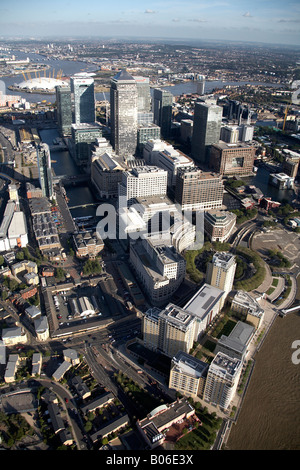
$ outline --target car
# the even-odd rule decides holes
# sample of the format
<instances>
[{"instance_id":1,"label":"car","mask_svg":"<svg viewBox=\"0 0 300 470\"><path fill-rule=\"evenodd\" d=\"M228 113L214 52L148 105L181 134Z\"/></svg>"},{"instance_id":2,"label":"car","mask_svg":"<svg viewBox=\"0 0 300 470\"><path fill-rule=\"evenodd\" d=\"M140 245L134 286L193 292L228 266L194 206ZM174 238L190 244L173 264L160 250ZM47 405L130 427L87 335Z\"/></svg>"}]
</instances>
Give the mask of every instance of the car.
<instances>
[{"instance_id":1,"label":"car","mask_svg":"<svg viewBox=\"0 0 300 470\"><path fill-rule=\"evenodd\" d=\"M62 317L62 315L58 314L57 317L57 319L61 319Z\"/></svg>"},{"instance_id":2,"label":"car","mask_svg":"<svg viewBox=\"0 0 300 470\"><path fill-rule=\"evenodd\" d=\"M64 399L67 404L68 402L68 398L66 398Z\"/></svg>"}]
</instances>

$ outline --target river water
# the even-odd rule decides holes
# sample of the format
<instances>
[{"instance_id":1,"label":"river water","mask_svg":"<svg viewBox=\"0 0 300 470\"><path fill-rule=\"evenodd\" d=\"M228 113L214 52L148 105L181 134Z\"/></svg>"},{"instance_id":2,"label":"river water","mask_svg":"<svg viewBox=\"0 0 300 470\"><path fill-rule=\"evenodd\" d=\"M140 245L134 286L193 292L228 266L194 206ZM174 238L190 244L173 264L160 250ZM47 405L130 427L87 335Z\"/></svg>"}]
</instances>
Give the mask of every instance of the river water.
<instances>
[{"instance_id":1,"label":"river water","mask_svg":"<svg viewBox=\"0 0 300 470\"><path fill-rule=\"evenodd\" d=\"M233 425L226 447L231 450L300 450L300 364L296 365L292 360L292 354L295 350L291 348L294 340L300 340L300 313L289 313L285 318L277 317L262 347L255 357L255 366L240 414L236 425ZM300 302L300 276L298 276L298 285L296 301Z\"/></svg>"},{"instance_id":2,"label":"river water","mask_svg":"<svg viewBox=\"0 0 300 470\"><path fill-rule=\"evenodd\" d=\"M56 176L67 175L77 175L81 173L80 169L76 165L69 151L51 151L51 158L53 170ZM66 191L69 201L68 203L69 207L77 206L83 204L92 203L96 202L96 198L91 189L87 184L74 187L67 187ZM58 129L47 129L39 131L40 136L42 141L50 145L51 145L54 138L59 137ZM89 207L73 209L72 208L71 213L73 217L90 216L94 216L96 212L96 206L91 206Z\"/></svg>"}]
</instances>

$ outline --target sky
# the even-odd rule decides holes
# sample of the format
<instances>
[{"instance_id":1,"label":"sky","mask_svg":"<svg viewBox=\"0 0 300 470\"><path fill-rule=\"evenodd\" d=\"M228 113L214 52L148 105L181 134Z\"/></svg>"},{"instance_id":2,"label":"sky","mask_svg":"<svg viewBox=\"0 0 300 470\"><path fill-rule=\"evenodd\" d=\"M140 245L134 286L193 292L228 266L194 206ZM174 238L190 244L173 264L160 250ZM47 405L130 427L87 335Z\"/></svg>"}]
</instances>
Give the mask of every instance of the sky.
<instances>
[{"instance_id":1,"label":"sky","mask_svg":"<svg viewBox=\"0 0 300 470\"><path fill-rule=\"evenodd\" d=\"M67 37L103 37L128 38L132 37L213 40L223 40L300 45L300 0L167 0L115 0L111 1L95 0L18 0L0 1L0 37L22 36L35 38L46 37L60 38Z\"/></svg>"}]
</instances>

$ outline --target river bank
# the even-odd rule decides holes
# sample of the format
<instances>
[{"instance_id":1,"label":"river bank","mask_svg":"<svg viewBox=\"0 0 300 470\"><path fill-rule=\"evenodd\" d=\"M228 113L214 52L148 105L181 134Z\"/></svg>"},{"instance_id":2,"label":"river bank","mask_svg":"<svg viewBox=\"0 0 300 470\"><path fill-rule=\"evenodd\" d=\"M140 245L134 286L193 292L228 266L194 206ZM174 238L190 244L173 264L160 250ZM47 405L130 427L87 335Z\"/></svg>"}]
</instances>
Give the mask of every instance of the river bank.
<instances>
[{"instance_id":1,"label":"river bank","mask_svg":"<svg viewBox=\"0 0 300 470\"><path fill-rule=\"evenodd\" d=\"M255 365L239 416L236 424L232 425L229 437L225 448L229 450L300 450L300 402L299 398L300 382L300 366L292 363L292 342L300 339L300 313L289 313L285 318L277 317L274 322L261 348L255 356ZM298 276L296 300L300 302L300 276Z\"/></svg>"}]
</instances>

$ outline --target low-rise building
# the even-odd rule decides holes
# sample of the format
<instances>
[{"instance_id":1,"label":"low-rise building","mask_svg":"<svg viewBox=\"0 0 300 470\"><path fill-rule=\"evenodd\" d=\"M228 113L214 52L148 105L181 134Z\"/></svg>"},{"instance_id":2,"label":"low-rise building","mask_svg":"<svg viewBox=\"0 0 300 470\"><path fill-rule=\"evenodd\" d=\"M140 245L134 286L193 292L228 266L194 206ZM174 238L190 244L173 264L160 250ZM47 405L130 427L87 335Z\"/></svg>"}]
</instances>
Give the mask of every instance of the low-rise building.
<instances>
[{"instance_id":1,"label":"low-rise building","mask_svg":"<svg viewBox=\"0 0 300 470\"><path fill-rule=\"evenodd\" d=\"M248 347L255 331L254 327L244 322L238 321L233 329L228 336L222 335L217 344L215 351L215 353L221 352L225 354L230 357L238 359L242 361L244 360L246 356L248 351Z\"/></svg>"},{"instance_id":2,"label":"low-rise building","mask_svg":"<svg viewBox=\"0 0 300 470\"><path fill-rule=\"evenodd\" d=\"M104 248L104 243L100 236L97 232L92 233L88 232L73 234L73 241L75 249L75 253L78 258L86 258L84 257L95 258Z\"/></svg>"},{"instance_id":3,"label":"low-rise building","mask_svg":"<svg viewBox=\"0 0 300 470\"><path fill-rule=\"evenodd\" d=\"M142 420L138 420L136 424L138 430L151 450L162 444L165 438L164 431L171 427L173 424L189 419L195 415L195 410L189 402L185 398L167 405L165 404L156 408Z\"/></svg>"},{"instance_id":4,"label":"low-rise building","mask_svg":"<svg viewBox=\"0 0 300 470\"><path fill-rule=\"evenodd\" d=\"M32 376L39 376L41 372L42 362L42 354L40 353L34 353L32 356Z\"/></svg>"},{"instance_id":5,"label":"low-rise building","mask_svg":"<svg viewBox=\"0 0 300 470\"><path fill-rule=\"evenodd\" d=\"M22 327L18 327L17 326L10 328L6 328L2 330L2 339L5 346L12 346L18 344L23 344L27 343L28 339L27 335L25 331Z\"/></svg>"},{"instance_id":6,"label":"low-rise building","mask_svg":"<svg viewBox=\"0 0 300 470\"><path fill-rule=\"evenodd\" d=\"M38 341L46 341L49 337L50 336L48 320L46 315L44 315L34 320L34 326Z\"/></svg>"},{"instance_id":7,"label":"low-rise building","mask_svg":"<svg viewBox=\"0 0 300 470\"><path fill-rule=\"evenodd\" d=\"M4 377L4 381L7 383L11 383L15 381L15 376L19 363L19 356L16 354L10 354L8 360L5 371Z\"/></svg>"},{"instance_id":8,"label":"low-rise building","mask_svg":"<svg viewBox=\"0 0 300 470\"><path fill-rule=\"evenodd\" d=\"M95 433L90 436L92 441L92 442L96 442L99 440L104 438L113 432L116 432L127 426L129 423L129 417L127 414L123 414L122 416L110 422L106 425L99 429Z\"/></svg>"}]
</instances>

